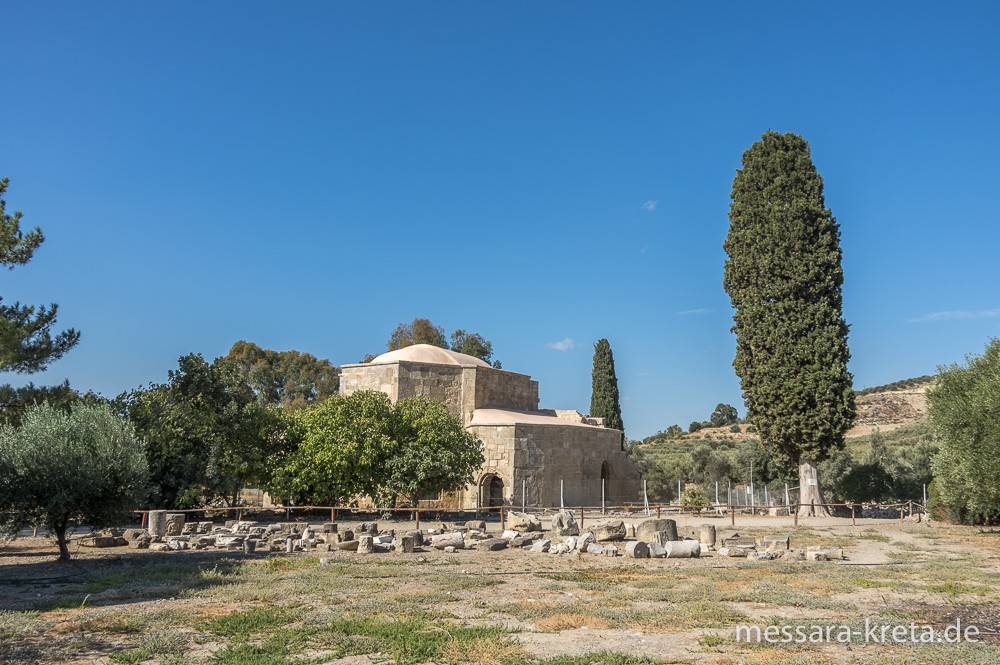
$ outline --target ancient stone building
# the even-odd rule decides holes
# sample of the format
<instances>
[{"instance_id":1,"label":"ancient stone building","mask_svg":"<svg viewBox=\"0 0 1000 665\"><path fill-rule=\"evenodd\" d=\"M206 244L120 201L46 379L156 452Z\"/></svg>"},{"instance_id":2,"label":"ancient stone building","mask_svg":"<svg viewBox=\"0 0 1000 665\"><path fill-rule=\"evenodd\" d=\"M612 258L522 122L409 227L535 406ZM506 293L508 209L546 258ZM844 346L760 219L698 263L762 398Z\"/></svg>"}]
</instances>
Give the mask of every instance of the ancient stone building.
<instances>
[{"instance_id":1,"label":"ancient stone building","mask_svg":"<svg viewBox=\"0 0 1000 665\"><path fill-rule=\"evenodd\" d=\"M482 506L521 505L523 492L527 507L559 506L561 489L565 506L601 506L603 490L607 506L641 501L638 470L622 451L622 432L604 427L601 421L570 410L539 410L538 405L538 383L528 376L494 368L478 358L429 345L414 345L378 356L369 363L342 366L340 389L343 395L365 390L385 392L392 400L420 396L442 401L484 444L485 463L474 484L455 494L441 497L423 497L420 505L432 508L476 508Z\"/></svg>"}]
</instances>

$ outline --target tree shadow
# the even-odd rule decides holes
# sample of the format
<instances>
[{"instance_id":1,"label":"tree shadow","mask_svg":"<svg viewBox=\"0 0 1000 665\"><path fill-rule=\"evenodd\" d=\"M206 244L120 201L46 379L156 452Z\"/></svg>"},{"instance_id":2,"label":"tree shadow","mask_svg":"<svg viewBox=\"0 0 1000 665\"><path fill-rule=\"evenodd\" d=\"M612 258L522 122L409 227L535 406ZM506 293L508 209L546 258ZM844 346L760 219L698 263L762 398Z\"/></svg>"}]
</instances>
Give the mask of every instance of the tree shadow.
<instances>
[{"instance_id":1,"label":"tree shadow","mask_svg":"<svg viewBox=\"0 0 1000 665\"><path fill-rule=\"evenodd\" d=\"M268 557L268 553L245 555L240 552L220 550L165 552L119 548L104 548L75 555L69 562L58 562L58 551L54 549L49 557L44 549L24 547L14 549L9 544L0 553L0 607L7 610L40 611L87 606L113 606L169 598L235 582L244 561Z\"/></svg>"}]
</instances>

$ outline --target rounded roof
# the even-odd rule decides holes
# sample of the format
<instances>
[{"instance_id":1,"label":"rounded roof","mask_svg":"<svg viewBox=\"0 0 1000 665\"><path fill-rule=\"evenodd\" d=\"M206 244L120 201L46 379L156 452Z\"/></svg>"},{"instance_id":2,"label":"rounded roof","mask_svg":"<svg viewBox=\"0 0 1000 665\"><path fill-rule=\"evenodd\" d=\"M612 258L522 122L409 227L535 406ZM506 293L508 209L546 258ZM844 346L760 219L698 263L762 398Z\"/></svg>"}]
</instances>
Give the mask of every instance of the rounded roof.
<instances>
[{"instance_id":1,"label":"rounded roof","mask_svg":"<svg viewBox=\"0 0 1000 665\"><path fill-rule=\"evenodd\" d=\"M371 360L369 364L389 364L403 361L430 364L491 367L488 363L479 358L431 345L425 344L417 344L380 355Z\"/></svg>"}]
</instances>

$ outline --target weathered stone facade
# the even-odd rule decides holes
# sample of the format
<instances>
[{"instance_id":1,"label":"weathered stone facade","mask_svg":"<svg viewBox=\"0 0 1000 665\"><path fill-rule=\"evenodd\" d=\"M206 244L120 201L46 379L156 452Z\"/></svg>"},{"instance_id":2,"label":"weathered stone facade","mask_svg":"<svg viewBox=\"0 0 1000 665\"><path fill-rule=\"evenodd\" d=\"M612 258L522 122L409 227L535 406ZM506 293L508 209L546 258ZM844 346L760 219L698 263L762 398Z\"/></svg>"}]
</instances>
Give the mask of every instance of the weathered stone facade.
<instances>
[{"instance_id":1,"label":"weathered stone facade","mask_svg":"<svg viewBox=\"0 0 1000 665\"><path fill-rule=\"evenodd\" d=\"M394 400L419 396L441 401L483 442L485 461L475 483L458 492L432 501L421 501L420 505L434 509L474 508L501 504L520 506L523 498L526 507L558 507L561 498L566 506L601 506L603 486L607 506L641 501L638 470L621 450L622 431L605 428L602 422L573 411L538 410L538 383L526 375L495 369L477 358L427 345L417 345L381 355L369 363L343 366L340 389L344 395L363 390L381 391Z\"/></svg>"}]
</instances>

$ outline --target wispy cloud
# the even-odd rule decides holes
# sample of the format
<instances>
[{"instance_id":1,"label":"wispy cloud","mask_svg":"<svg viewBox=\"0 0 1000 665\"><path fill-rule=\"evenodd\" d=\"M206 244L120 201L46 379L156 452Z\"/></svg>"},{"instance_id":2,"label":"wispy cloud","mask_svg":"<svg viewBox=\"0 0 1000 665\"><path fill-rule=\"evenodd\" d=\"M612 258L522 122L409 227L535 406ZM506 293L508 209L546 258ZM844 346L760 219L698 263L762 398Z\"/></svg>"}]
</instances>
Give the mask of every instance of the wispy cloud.
<instances>
[{"instance_id":1,"label":"wispy cloud","mask_svg":"<svg viewBox=\"0 0 1000 665\"><path fill-rule=\"evenodd\" d=\"M576 342L571 338L567 337L559 341L546 343L548 347L561 352L569 350L576 346Z\"/></svg>"},{"instance_id":2,"label":"wispy cloud","mask_svg":"<svg viewBox=\"0 0 1000 665\"><path fill-rule=\"evenodd\" d=\"M686 315L704 315L712 312L710 309L702 308L695 308L697 309L692 309L680 311L675 314L683 316Z\"/></svg>"},{"instance_id":3,"label":"wispy cloud","mask_svg":"<svg viewBox=\"0 0 1000 665\"><path fill-rule=\"evenodd\" d=\"M1000 318L1000 309L990 309L988 310L958 310L929 313L915 318L909 319L908 322L913 323L943 321L992 319Z\"/></svg>"},{"instance_id":4,"label":"wispy cloud","mask_svg":"<svg viewBox=\"0 0 1000 665\"><path fill-rule=\"evenodd\" d=\"M656 210L658 204L658 200L646 200L641 206L642 209L648 212L651 212Z\"/></svg>"}]
</instances>

